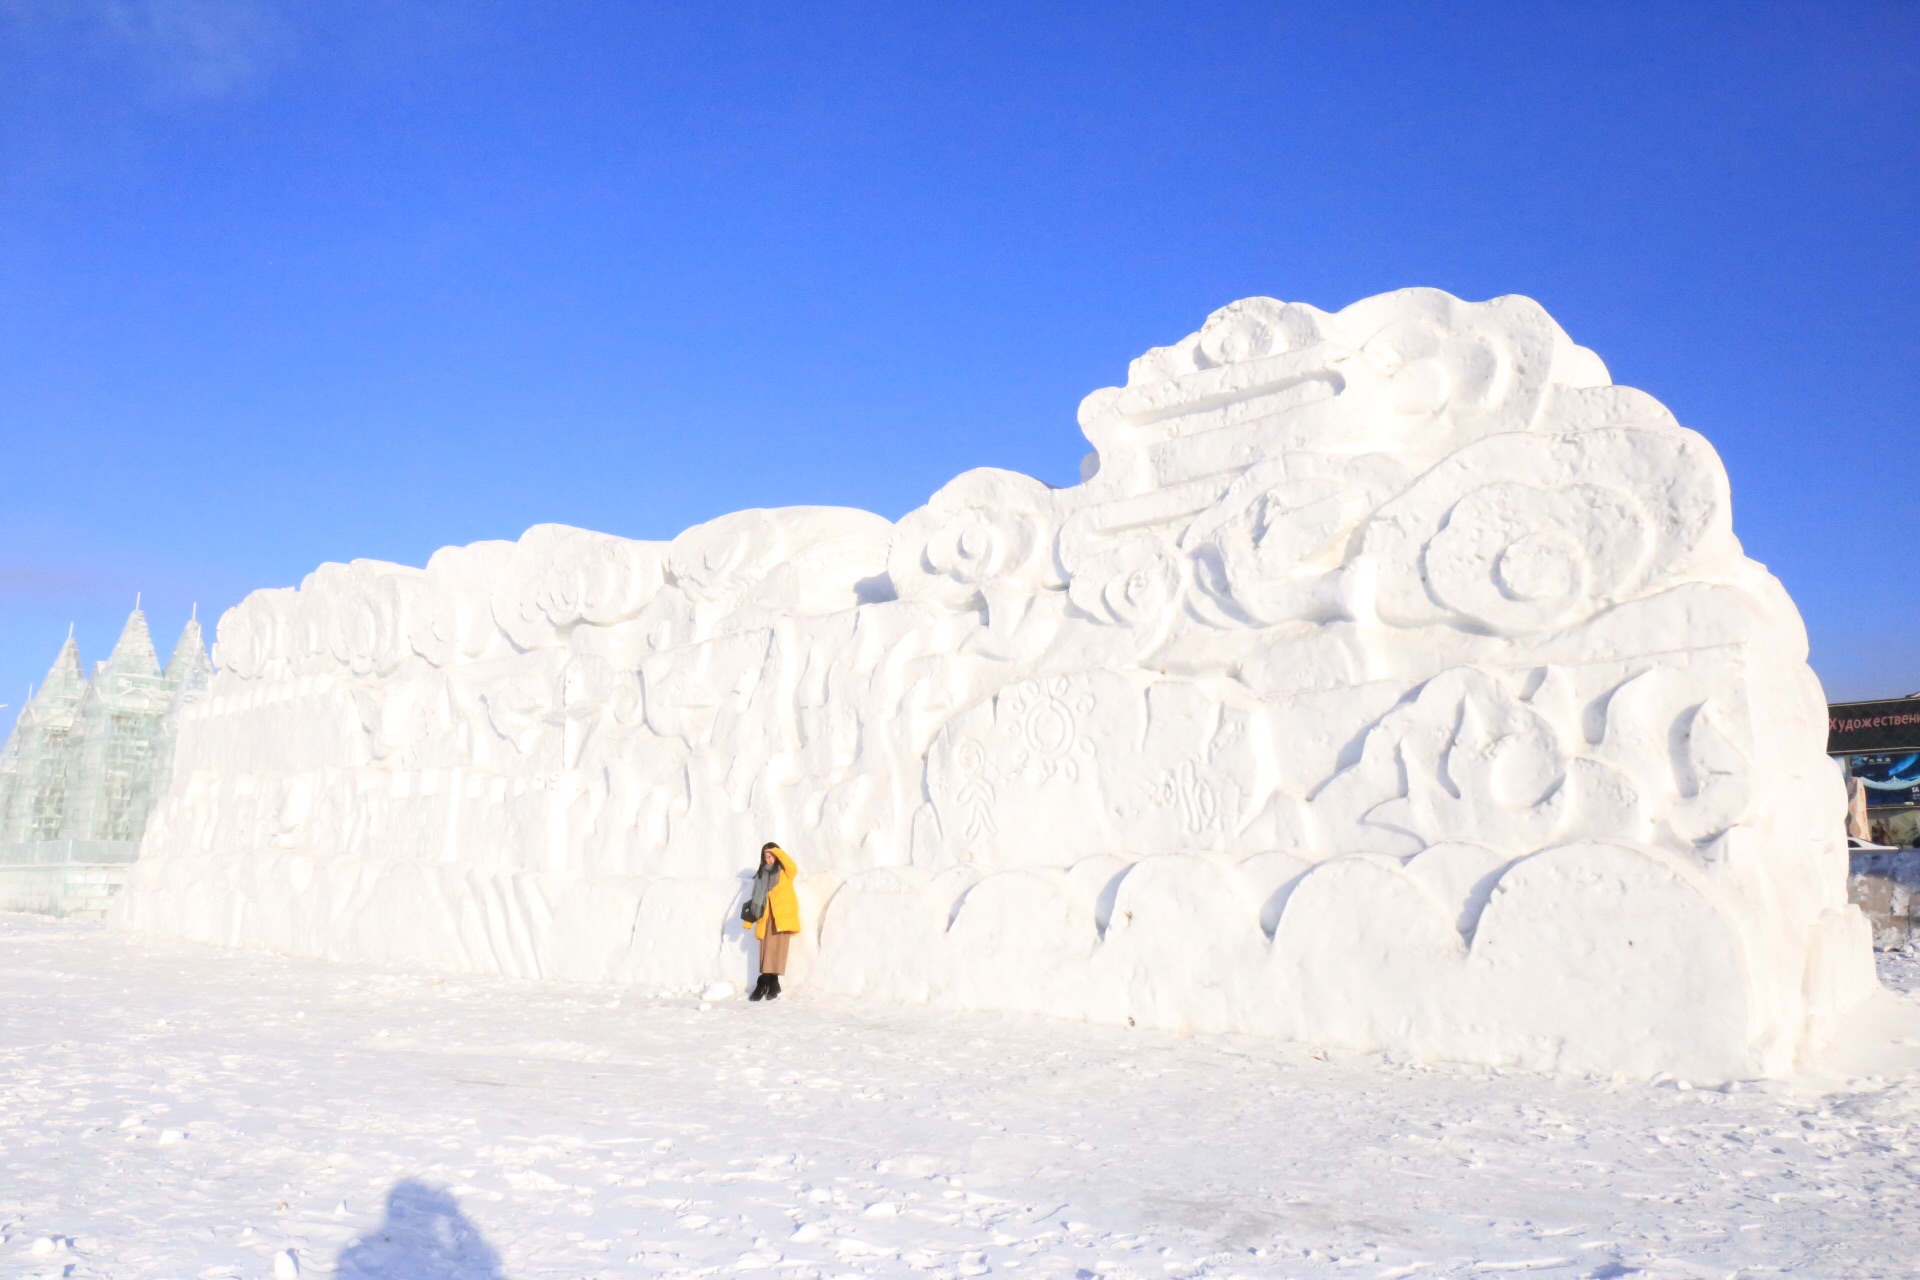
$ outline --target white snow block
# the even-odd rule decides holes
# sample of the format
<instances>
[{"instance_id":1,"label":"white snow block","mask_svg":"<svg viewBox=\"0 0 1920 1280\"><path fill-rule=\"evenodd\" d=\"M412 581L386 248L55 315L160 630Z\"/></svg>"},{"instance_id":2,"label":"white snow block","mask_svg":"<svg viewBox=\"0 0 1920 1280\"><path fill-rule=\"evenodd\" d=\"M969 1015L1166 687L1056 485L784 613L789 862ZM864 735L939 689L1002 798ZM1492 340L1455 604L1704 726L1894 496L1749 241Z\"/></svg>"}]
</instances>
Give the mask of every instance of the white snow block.
<instances>
[{"instance_id":1,"label":"white snow block","mask_svg":"<svg viewBox=\"0 0 1920 1280\"><path fill-rule=\"evenodd\" d=\"M322 566L297 590L259 591L221 619L211 696L183 712L176 774L112 919L122 928L298 954L696 992L752 976L752 945L735 923L746 871L768 838L796 853L807 928L791 956L793 988L1168 1028L1272 1034L1332 1045L1545 1069L1718 1080L1782 1073L1873 985L1866 926L1847 901L1842 789L1824 757L1824 707L1793 602L1734 539L1726 475L1710 444L1608 372L1527 298L1470 304L1433 290L1402 290L1331 313L1259 297L1232 304L1080 407L1093 454L1066 490L1000 470L967 472L899 522L837 508L739 512L654 544L545 524L518 541L441 550L423 570L372 562Z\"/></svg>"}]
</instances>

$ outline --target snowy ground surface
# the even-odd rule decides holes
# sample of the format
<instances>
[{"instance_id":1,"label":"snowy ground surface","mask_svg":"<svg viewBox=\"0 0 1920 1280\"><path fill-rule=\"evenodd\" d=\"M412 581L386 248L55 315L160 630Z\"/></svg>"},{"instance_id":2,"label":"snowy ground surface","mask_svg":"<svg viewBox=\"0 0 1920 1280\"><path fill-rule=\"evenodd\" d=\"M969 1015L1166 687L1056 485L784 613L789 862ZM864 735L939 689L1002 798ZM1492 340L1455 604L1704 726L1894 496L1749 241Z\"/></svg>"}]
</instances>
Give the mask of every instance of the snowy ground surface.
<instances>
[{"instance_id":1,"label":"snowy ground surface","mask_svg":"<svg viewBox=\"0 0 1920 1280\"><path fill-rule=\"evenodd\" d=\"M660 1275L1129 1277L1206 1276L1895 1277L1920 1271L1920 963L1885 959L1888 994L1816 1077L1719 1091L1504 1074L1226 1038L1189 1039L1034 1019L859 1006L793 993L771 1007L489 979L414 977L129 939L87 926L0 915L0 1275L140 1277L375 1276L411 1280Z\"/></svg>"}]
</instances>

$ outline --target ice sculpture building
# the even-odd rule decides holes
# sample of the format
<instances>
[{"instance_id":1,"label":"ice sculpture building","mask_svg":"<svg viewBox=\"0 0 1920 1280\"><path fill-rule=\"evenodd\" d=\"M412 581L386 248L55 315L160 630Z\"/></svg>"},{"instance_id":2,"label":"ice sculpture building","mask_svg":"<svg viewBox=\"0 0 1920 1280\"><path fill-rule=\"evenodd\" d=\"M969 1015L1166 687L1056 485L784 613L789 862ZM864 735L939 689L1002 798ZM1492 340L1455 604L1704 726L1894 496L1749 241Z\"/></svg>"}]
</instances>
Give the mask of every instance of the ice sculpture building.
<instances>
[{"instance_id":1,"label":"ice sculpture building","mask_svg":"<svg viewBox=\"0 0 1920 1280\"><path fill-rule=\"evenodd\" d=\"M1865 922L1846 900L1842 784L1824 756L1824 706L1793 601L1734 538L1726 474L1711 446L1646 394L1619 385L1534 302L1405 289L1332 312L1260 298L1234 303L1082 403L1083 483L1062 490L997 469L966 472L898 522L847 509L741 510L656 544L545 524L517 540L442 549L422 569L365 561L321 566L298 588L257 592L221 619L211 696L182 713L178 767L113 921L129 929L315 956L680 989L747 972L732 909L760 842L776 838L799 858L808 928L794 954L794 985L859 997L1038 1012L1140 1026L1225 1030L1532 1068L1722 1079L1784 1072L1873 982Z\"/></svg>"},{"instance_id":2,"label":"ice sculpture building","mask_svg":"<svg viewBox=\"0 0 1920 1280\"><path fill-rule=\"evenodd\" d=\"M134 858L149 814L168 784L181 710L205 694L212 672L197 619L189 619L164 670L160 667L144 613L136 606L109 657L85 677L75 640L67 638L39 690L29 698L0 754L0 908L50 911L59 914L100 914Z\"/></svg>"}]
</instances>

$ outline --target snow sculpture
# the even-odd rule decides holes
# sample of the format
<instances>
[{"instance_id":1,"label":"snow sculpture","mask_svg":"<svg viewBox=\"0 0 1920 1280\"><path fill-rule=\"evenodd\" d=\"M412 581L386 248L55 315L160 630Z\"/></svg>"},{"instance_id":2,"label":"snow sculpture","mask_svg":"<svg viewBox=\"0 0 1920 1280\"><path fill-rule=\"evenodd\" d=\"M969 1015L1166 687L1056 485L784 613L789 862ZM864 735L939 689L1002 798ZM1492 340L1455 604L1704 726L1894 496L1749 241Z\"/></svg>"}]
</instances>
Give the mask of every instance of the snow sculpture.
<instances>
[{"instance_id":1,"label":"snow sculpture","mask_svg":"<svg viewBox=\"0 0 1920 1280\"><path fill-rule=\"evenodd\" d=\"M1299 1039L1526 1067L1722 1079L1782 1072L1873 983L1864 921L1846 902L1841 786L1824 756L1824 707L1793 602L1733 537L1726 476L1711 446L1574 344L1535 302L1404 290L1330 313L1258 297L1227 306L1183 342L1149 352L1080 409L1093 454L1067 490L994 469L965 473L895 525L863 512L811 508L738 512L656 544L543 525L520 540L441 550L423 570L369 562L323 566L297 590L259 591L221 620L212 699L186 714L176 777L115 917L122 927L321 956L680 988L744 974L747 952L727 923L755 849L776 838L800 857L809 927L793 960L798 984L840 993Z\"/></svg>"}]
</instances>

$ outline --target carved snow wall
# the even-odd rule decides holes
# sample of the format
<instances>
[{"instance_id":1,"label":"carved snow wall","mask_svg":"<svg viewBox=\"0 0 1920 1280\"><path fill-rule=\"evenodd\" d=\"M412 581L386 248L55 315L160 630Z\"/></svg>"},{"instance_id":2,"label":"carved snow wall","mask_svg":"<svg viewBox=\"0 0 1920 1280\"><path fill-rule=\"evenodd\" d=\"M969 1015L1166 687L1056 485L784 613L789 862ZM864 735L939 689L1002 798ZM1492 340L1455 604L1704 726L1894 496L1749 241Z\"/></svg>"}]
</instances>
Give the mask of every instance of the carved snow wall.
<instances>
[{"instance_id":1,"label":"carved snow wall","mask_svg":"<svg viewBox=\"0 0 1920 1280\"><path fill-rule=\"evenodd\" d=\"M808 928L792 960L795 985L858 996L1226 1032L1544 1069L1723 1079L1781 1073L1873 985L1867 928L1847 899L1842 784L1824 755L1825 709L1794 603L1733 536L1726 475L1711 446L1644 393L1620 386L1533 301L1404 289L1330 313L1260 297L1232 304L1083 403L1084 483L1062 490L997 469L965 473L899 522L847 509L743 510L655 544L546 524L519 539L443 549L422 569L365 561L321 567L297 589L258 591L220 621L212 697L183 714L177 771L113 919L124 928L312 956L677 989L747 973L751 957L730 917L757 848L775 838L797 855Z\"/></svg>"}]
</instances>

